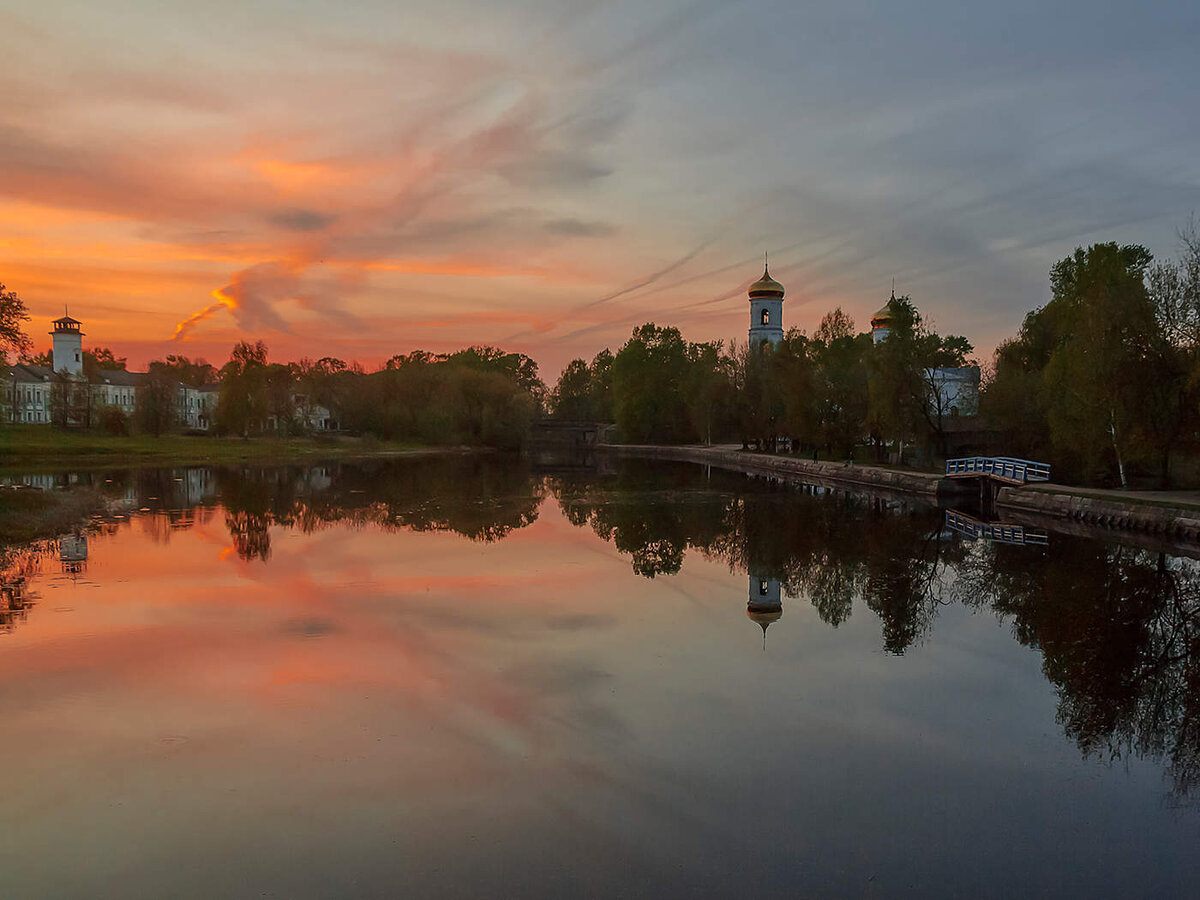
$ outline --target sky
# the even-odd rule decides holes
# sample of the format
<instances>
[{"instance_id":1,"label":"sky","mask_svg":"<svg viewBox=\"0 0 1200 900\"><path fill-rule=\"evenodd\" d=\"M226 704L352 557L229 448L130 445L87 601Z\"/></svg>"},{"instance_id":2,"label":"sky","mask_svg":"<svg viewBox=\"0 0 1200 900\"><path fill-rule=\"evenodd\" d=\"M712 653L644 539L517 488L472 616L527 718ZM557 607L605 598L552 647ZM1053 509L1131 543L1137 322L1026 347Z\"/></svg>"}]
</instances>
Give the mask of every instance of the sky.
<instances>
[{"instance_id":1,"label":"sky","mask_svg":"<svg viewBox=\"0 0 1200 900\"><path fill-rule=\"evenodd\" d=\"M64 306L84 324L87 345L110 346L136 367L172 352L223 362L235 340L263 338L275 360L331 355L375 366L395 353L487 343L530 354L551 381L569 359L620 346L642 321L677 325L690 340L745 339L749 317L745 291L769 252L772 274L786 286L785 325L814 330L824 312L841 305L863 330L895 283L941 331L969 336L983 358L1048 296L1047 270L1076 246L1103 240L1143 243L1162 258L1177 251L1177 232L1200 207L1200 117L1194 108L1200 65L1200 4L1024 1L993 5L957 2L642 0L231 2L0 0L0 279L26 302L37 347Z\"/></svg>"}]
</instances>

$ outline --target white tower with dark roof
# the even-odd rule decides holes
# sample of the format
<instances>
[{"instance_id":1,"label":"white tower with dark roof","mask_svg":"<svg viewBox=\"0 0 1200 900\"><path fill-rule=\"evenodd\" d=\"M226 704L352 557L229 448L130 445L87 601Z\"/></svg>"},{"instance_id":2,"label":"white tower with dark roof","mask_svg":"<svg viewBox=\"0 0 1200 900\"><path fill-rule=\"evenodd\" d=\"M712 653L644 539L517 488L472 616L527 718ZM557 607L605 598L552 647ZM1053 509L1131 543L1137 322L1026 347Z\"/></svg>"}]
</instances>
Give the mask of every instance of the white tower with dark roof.
<instances>
[{"instance_id":1,"label":"white tower with dark roof","mask_svg":"<svg viewBox=\"0 0 1200 900\"><path fill-rule=\"evenodd\" d=\"M52 342L52 364L54 373L64 371L73 376L80 376L83 371L81 322L65 315L53 321Z\"/></svg>"}]
</instances>

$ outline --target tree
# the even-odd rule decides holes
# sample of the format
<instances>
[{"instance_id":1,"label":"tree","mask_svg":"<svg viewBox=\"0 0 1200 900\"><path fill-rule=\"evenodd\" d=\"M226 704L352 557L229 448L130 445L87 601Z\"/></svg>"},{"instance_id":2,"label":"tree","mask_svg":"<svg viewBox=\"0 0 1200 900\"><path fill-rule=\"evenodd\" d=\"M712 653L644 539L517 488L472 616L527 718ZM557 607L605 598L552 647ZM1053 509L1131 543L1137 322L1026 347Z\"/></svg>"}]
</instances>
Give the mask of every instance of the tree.
<instances>
[{"instance_id":1,"label":"tree","mask_svg":"<svg viewBox=\"0 0 1200 900\"><path fill-rule=\"evenodd\" d=\"M877 451L882 454L887 444L895 442L897 461L902 461L904 444L912 439L924 417L922 408L925 391L924 369L926 368L921 337L921 318L908 296L891 299L888 305L891 320L888 338L873 346L868 358L869 421L877 442Z\"/></svg>"},{"instance_id":2,"label":"tree","mask_svg":"<svg viewBox=\"0 0 1200 900\"><path fill-rule=\"evenodd\" d=\"M869 400L866 358L872 347L870 334L855 335L853 321L838 308L823 318L808 348L813 362L813 410L818 441L828 453L835 453L844 458L852 456L854 448L866 433Z\"/></svg>"},{"instance_id":3,"label":"tree","mask_svg":"<svg viewBox=\"0 0 1200 900\"><path fill-rule=\"evenodd\" d=\"M678 329L648 323L634 329L631 337L616 355L612 365L614 417L621 434L630 441L682 441L692 437L685 393L689 368L687 347Z\"/></svg>"},{"instance_id":4,"label":"tree","mask_svg":"<svg viewBox=\"0 0 1200 900\"><path fill-rule=\"evenodd\" d=\"M19 357L29 352L32 345L30 340L24 331L24 323L30 318L24 303L15 291L9 290L0 281L0 364L7 363L7 357L10 352Z\"/></svg>"},{"instance_id":5,"label":"tree","mask_svg":"<svg viewBox=\"0 0 1200 900\"><path fill-rule=\"evenodd\" d=\"M117 357L110 348L96 348L83 350L83 371L91 377L100 371L126 371L127 359L123 357Z\"/></svg>"},{"instance_id":6,"label":"tree","mask_svg":"<svg viewBox=\"0 0 1200 900\"><path fill-rule=\"evenodd\" d=\"M771 379L775 386L782 407L780 425L782 430L791 440L793 450L798 450L801 444L811 447L819 442L815 391L815 371L809 346L810 342L803 332L792 328L776 346L771 358Z\"/></svg>"},{"instance_id":7,"label":"tree","mask_svg":"<svg viewBox=\"0 0 1200 900\"><path fill-rule=\"evenodd\" d=\"M178 417L177 401L178 385L173 366L163 361L157 360L149 363L147 375L137 394L136 421L139 429L156 437L169 430L177 423Z\"/></svg>"},{"instance_id":8,"label":"tree","mask_svg":"<svg viewBox=\"0 0 1200 900\"><path fill-rule=\"evenodd\" d=\"M243 341L234 346L229 362L221 369L222 377L216 412L216 423L222 431L248 436L252 431L261 431L264 426L268 408L267 381L266 375L268 350L262 340L252 343Z\"/></svg>"},{"instance_id":9,"label":"tree","mask_svg":"<svg viewBox=\"0 0 1200 900\"><path fill-rule=\"evenodd\" d=\"M183 384L193 387L202 387L217 383L219 379L217 369L203 358L191 359L185 356L176 354L169 354L160 364L170 371L173 377Z\"/></svg>"},{"instance_id":10,"label":"tree","mask_svg":"<svg viewBox=\"0 0 1200 900\"><path fill-rule=\"evenodd\" d=\"M1143 425L1149 378L1156 377L1151 361L1158 338L1158 321L1143 278L1153 257L1144 246L1109 243L1078 249L1051 269L1054 313L1063 326L1042 376L1051 437L1055 446L1077 448L1087 472L1094 475L1114 464L1122 487L1128 484L1125 462L1136 450L1135 441Z\"/></svg>"},{"instance_id":11,"label":"tree","mask_svg":"<svg viewBox=\"0 0 1200 900\"><path fill-rule=\"evenodd\" d=\"M589 368L585 360L577 358L568 363L561 374L551 394L551 410L555 417L568 420L587 420L591 418L592 406L591 398L592 388Z\"/></svg>"}]
</instances>

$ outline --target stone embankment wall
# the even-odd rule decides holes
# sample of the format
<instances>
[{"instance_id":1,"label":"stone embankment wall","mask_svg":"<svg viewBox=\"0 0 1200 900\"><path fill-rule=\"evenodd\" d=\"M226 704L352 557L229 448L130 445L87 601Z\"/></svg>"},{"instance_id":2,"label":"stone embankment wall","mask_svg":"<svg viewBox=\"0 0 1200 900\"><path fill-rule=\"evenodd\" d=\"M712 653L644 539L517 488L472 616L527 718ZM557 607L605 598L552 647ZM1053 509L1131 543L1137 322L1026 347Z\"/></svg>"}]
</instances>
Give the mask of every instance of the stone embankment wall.
<instances>
[{"instance_id":1,"label":"stone embankment wall","mask_svg":"<svg viewBox=\"0 0 1200 900\"><path fill-rule=\"evenodd\" d=\"M930 503L937 503L940 485L947 480L937 474L898 471L843 463L815 461L743 451L705 447L642 445L605 445L604 449L622 455L692 462L753 474L812 484L822 484L845 488L857 488L894 494L915 495Z\"/></svg>"},{"instance_id":2,"label":"stone embankment wall","mask_svg":"<svg viewBox=\"0 0 1200 900\"><path fill-rule=\"evenodd\" d=\"M912 497L931 504L954 506L957 498L978 496L979 485L973 480L957 480L931 473L911 472L699 446L603 445L604 449L622 455L693 462L761 476L843 489ZM1081 524L1090 527L1111 528L1169 537L1185 543L1200 543L1200 507L1177 506L1120 494L1101 496L1083 491L1038 487L1001 487L995 498L996 508L1021 514L1033 522L1050 519Z\"/></svg>"},{"instance_id":3,"label":"stone embankment wall","mask_svg":"<svg viewBox=\"0 0 1200 900\"><path fill-rule=\"evenodd\" d=\"M1164 535L1192 542L1200 540L1200 509L1146 502L1124 496L1101 497L1070 491L1057 491L1052 488L1024 488L1006 487L999 490L995 501L997 508L1033 515L1080 522L1089 525Z\"/></svg>"}]
</instances>

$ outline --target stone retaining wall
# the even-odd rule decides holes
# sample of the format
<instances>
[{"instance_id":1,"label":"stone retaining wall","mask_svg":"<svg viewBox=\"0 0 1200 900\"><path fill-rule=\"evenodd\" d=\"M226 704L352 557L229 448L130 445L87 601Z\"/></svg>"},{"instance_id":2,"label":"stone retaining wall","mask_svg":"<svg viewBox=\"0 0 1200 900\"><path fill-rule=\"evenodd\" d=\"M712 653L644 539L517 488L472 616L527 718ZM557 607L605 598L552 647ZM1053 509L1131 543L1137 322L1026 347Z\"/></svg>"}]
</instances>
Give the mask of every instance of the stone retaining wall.
<instances>
[{"instance_id":1,"label":"stone retaining wall","mask_svg":"<svg viewBox=\"0 0 1200 900\"><path fill-rule=\"evenodd\" d=\"M643 445L605 445L604 449L620 455L693 462L751 474L777 477L783 480L867 489L894 494L914 495L932 504L936 504L940 485L947 480L941 476L928 473L905 472L841 463L816 461L744 451L703 447Z\"/></svg>"},{"instance_id":2,"label":"stone retaining wall","mask_svg":"<svg viewBox=\"0 0 1200 900\"><path fill-rule=\"evenodd\" d=\"M1089 525L1166 535L1190 541L1200 540L1200 510L1194 508L1152 505L1119 498L1105 499L1052 490L1005 487L999 490L996 500L996 508L1085 523Z\"/></svg>"}]
</instances>

